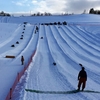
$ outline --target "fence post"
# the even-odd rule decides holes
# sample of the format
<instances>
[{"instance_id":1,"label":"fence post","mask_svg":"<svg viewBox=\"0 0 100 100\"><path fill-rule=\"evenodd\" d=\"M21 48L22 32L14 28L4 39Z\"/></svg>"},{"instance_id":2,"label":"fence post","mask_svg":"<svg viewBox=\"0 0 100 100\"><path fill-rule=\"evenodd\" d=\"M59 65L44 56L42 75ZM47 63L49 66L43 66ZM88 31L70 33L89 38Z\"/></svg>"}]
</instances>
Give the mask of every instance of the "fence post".
<instances>
[{"instance_id":1,"label":"fence post","mask_svg":"<svg viewBox=\"0 0 100 100\"><path fill-rule=\"evenodd\" d=\"M12 94L12 88L10 88L10 100L11 100Z\"/></svg>"}]
</instances>

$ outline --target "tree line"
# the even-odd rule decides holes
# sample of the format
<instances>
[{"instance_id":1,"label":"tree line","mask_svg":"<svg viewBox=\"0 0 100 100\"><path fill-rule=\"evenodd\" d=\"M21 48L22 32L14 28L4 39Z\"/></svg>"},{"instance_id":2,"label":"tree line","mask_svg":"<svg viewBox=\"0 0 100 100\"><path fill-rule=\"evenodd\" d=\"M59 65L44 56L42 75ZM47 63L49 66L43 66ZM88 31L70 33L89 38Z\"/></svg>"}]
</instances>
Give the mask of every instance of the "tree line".
<instances>
[{"instance_id":1,"label":"tree line","mask_svg":"<svg viewBox=\"0 0 100 100\"><path fill-rule=\"evenodd\" d=\"M89 10L89 14L100 14L100 10L94 10L94 8L92 8Z\"/></svg>"},{"instance_id":2,"label":"tree line","mask_svg":"<svg viewBox=\"0 0 100 100\"><path fill-rule=\"evenodd\" d=\"M8 13L4 13L6 12L2 11L0 12L0 16L12 16Z\"/></svg>"}]
</instances>

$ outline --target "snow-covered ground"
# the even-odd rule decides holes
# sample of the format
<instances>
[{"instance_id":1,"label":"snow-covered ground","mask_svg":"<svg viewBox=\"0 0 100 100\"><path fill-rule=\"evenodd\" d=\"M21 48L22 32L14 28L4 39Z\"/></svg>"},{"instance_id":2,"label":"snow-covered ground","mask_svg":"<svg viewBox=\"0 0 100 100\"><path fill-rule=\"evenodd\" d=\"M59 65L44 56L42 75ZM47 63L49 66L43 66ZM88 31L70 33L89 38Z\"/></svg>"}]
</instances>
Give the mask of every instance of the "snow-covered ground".
<instances>
[{"instance_id":1,"label":"snow-covered ground","mask_svg":"<svg viewBox=\"0 0 100 100\"><path fill-rule=\"evenodd\" d=\"M20 72L28 62L31 56L36 49L36 52L29 67L24 74L17 85L14 91L12 96L12 100L100 100L100 93L94 93L80 92L72 94L66 94L63 92L70 91L77 89L78 79L77 81L77 76L81 68L78 63L82 63L85 68L88 75L87 83L86 86L85 90L98 91L100 91L100 16L98 15L94 15L82 14L80 15L58 16L48 16L26 17L0 17L0 100L5 100L10 88L11 88L14 82L18 72ZM42 23L64 22L65 21L69 23L66 25L42 25ZM24 90L27 89L43 91L43 93L29 92ZM21 66L21 62L20 60L22 55L24 56L25 60L25 64ZM6 55L12 55L16 57L12 59L10 58L5 58ZM37 25L39 29L39 31L35 33L36 27ZM24 28L24 26L23 22L27 22L27 23ZM11 45L15 45L15 47L11 47ZM16 43L18 40L19 44ZM53 64L55 61L56 65ZM19 38L23 37L23 39ZM40 38L43 37L43 39Z\"/></svg>"}]
</instances>

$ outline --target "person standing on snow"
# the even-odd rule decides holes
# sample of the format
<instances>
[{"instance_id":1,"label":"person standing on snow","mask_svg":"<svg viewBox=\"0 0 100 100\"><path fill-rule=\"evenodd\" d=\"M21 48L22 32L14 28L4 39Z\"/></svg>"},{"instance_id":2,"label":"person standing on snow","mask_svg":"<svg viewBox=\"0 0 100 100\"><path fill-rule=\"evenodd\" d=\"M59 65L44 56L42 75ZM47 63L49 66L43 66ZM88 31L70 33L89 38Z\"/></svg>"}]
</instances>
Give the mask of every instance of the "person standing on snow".
<instances>
[{"instance_id":1,"label":"person standing on snow","mask_svg":"<svg viewBox=\"0 0 100 100\"><path fill-rule=\"evenodd\" d=\"M84 67L83 68L82 64L78 64L82 67L82 70L79 72L78 77L79 82L78 83L78 89L79 91L82 84L82 91L83 91L86 85L87 78L87 74Z\"/></svg>"},{"instance_id":2,"label":"person standing on snow","mask_svg":"<svg viewBox=\"0 0 100 100\"><path fill-rule=\"evenodd\" d=\"M22 66L24 63L24 57L22 55L21 58Z\"/></svg>"}]
</instances>

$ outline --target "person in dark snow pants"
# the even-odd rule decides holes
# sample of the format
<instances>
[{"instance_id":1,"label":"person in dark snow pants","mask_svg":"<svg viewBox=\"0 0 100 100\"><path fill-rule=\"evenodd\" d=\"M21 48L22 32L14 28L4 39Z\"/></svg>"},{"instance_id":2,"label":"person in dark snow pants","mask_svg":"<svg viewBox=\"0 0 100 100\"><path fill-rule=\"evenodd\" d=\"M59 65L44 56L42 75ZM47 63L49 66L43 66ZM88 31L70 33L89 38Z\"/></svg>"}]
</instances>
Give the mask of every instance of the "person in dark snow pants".
<instances>
[{"instance_id":1,"label":"person in dark snow pants","mask_svg":"<svg viewBox=\"0 0 100 100\"><path fill-rule=\"evenodd\" d=\"M82 84L82 91L83 91L86 85L87 78L87 74L84 67L83 68L82 64L78 64L82 67L82 70L79 72L78 77L79 82L78 83L78 89L79 91Z\"/></svg>"},{"instance_id":2,"label":"person in dark snow pants","mask_svg":"<svg viewBox=\"0 0 100 100\"><path fill-rule=\"evenodd\" d=\"M22 66L24 63L24 57L22 55L21 58Z\"/></svg>"}]
</instances>

